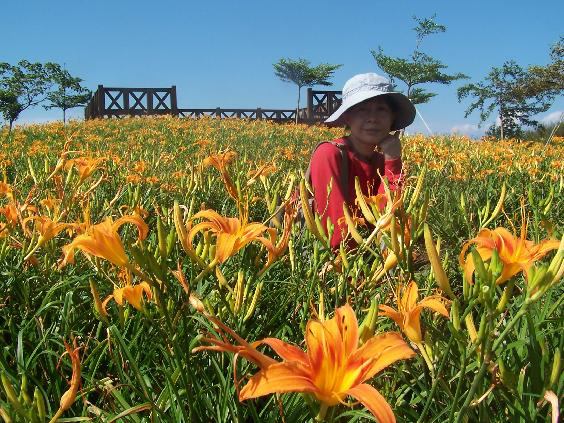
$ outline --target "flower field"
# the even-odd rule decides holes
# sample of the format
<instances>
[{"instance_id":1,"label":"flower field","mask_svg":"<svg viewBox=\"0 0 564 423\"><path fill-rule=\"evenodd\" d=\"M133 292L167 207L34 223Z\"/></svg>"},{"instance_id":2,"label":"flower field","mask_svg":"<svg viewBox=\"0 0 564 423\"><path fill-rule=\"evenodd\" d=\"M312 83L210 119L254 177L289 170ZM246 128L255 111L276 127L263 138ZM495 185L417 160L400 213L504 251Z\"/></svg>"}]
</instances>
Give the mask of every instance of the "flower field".
<instances>
[{"instance_id":1,"label":"flower field","mask_svg":"<svg viewBox=\"0 0 564 423\"><path fill-rule=\"evenodd\" d=\"M195 120L161 117L19 126L12 134L0 130L0 375L0 417L7 422L232 422L376 421L381 422L557 422L564 386L562 373L564 238L564 138L550 142L477 141L462 137L406 136L403 140L404 179L400 190L369 198L357 190L356 210L346 210L345 221L356 248L329 249L326 229L308 206L309 186L302 178L313 147L320 141L343 136L342 129L241 120Z\"/></svg>"}]
</instances>

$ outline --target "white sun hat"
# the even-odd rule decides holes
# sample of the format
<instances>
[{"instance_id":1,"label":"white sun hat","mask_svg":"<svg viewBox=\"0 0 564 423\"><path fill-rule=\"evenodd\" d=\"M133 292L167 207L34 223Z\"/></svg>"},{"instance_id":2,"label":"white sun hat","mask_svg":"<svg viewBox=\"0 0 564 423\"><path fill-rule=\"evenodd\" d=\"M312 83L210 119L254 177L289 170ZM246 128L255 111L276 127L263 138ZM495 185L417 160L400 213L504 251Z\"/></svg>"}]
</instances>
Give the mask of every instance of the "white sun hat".
<instances>
[{"instance_id":1,"label":"white sun hat","mask_svg":"<svg viewBox=\"0 0 564 423\"><path fill-rule=\"evenodd\" d=\"M414 106L406 96L400 93L392 91L392 85L388 79L375 73L356 74L345 83L342 92L342 104L325 122L334 125L343 125L342 114L353 106L371 98L384 95L389 97L392 101L394 105L394 121L391 130L398 130L406 127L414 121L416 115L416 111Z\"/></svg>"}]
</instances>

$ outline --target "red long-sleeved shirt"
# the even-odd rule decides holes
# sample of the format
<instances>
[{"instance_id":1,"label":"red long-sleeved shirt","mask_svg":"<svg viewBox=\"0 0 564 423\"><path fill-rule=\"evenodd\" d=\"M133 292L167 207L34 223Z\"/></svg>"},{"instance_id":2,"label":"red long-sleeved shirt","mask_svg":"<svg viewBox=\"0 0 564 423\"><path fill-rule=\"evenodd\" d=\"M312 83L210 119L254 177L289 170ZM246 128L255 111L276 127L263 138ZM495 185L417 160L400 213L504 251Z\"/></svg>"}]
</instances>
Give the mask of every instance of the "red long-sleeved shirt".
<instances>
[{"instance_id":1,"label":"red long-sleeved shirt","mask_svg":"<svg viewBox=\"0 0 564 423\"><path fill-rule=\"evenodd\" d=\"M311 182L314 192L314 200L316 212L321 215L324 228L329 217L335 227L330 244L332 248L338 247L347 232L346 223L338 223L343 214L343 205L345 198L341 188L341 179L342 157L339 148L329 143L324 143L319 146L314 153L311 160ZM378 174L378 169L380 174L387 178L391 189L395 189L400 179L402 167L401 158L390 160L385 160L383 154L375 151L370 160L363 159L355 153L351 147L347 145L346 150L349 162L348 177L348 205L351 210L356 210L355 197L355 178L358 177L363 194L367 196L383 193L384 187ZM345 139L341 138L333 141L339 143L346 144ZM330 183L332 188L328 196L328 187Z\"/></svg>"}]
</instances>

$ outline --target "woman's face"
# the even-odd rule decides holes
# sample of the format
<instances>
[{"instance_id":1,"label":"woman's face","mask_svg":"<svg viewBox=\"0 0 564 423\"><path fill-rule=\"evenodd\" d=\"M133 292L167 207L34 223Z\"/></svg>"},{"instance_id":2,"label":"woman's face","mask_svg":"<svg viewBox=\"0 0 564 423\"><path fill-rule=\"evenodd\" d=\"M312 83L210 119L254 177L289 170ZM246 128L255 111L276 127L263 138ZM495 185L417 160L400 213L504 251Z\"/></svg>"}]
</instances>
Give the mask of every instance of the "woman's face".
<instances>
[{"instance_id":1,"label":"woman's face","mask_svg":"<svg viewBox=\"0 0 564 423\"><path fill-rule=\"evenodd\" d=\"M349 126L351 133L351 138L364 145L370 145L375 146L389 135L394 118L393 111L385 100L381 97L375 97L364 101L352 107L346 111L343 117L344 122Z\"/></svg>"}]
</instances>

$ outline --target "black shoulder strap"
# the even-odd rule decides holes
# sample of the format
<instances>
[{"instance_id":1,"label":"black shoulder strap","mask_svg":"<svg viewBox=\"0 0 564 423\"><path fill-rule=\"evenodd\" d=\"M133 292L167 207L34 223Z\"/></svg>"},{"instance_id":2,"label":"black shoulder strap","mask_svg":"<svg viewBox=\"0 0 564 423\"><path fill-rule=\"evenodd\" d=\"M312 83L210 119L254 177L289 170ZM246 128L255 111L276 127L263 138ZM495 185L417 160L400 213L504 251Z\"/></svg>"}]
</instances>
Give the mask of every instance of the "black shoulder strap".
<instances>
[{"instance_id":1,"label":"black shoulder strap","mask_svg":"<svg viewBox=\"0 0 564 423\"><path fill-rule=\"evenodd\" d=\"M311 154L310 159L305 175L306 181L311 181L311 162L314 154L318 147L323 144L328 143L333 145L338 148L341 155L341 164L340 187L346 202L349 203L349 191L348 186L349 176L349 161L347 151L348 146L343 143L338 143L334 141L322 141L316 145Z\"/></svg>"}]
</instances>

